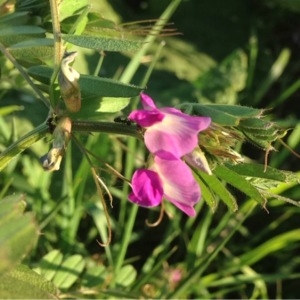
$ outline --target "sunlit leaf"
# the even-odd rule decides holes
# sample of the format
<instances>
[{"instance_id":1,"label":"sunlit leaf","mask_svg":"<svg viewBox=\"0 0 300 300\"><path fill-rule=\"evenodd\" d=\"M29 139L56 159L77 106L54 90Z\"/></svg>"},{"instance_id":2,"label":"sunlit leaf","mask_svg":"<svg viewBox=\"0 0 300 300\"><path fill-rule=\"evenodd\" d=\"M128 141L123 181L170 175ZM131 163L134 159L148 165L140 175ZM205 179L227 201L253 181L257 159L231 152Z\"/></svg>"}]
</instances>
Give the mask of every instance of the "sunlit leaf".
<instances>
[{"instance_id":1,"label":"sunlit leaf","mask_svg":"<svg viewBox=\"0 0 300 300\"><path fill-rule=\"evenodd\" d=\"M197 172L198 175L205 183L215 194L219 196L219 197L232 211L236 211L238 208L238 206L234 197L228 190L221 181L219 181L217 177L213 175L209 175L203 172Z\"/></svg>"},{"instance_id":2,"label":"sunlit leaf","mask_svg":"<svg viewBox=\"0 0 300 300\"><path fill-rule=\"evenodd\" d=\"M133 283L136 278L137 274L137 272L133 266L131 265L125 265L125 267L124 265L118 274L117 274L116 278L116 282L120 285L124 287L128 286Z\"/></svg>"},{"instance_id":3,"label":"sunlit leaf","mask_svg":"<svg viewBox=\"0 0 300 300\"><path fill-rule=\"evenodd\" d=\"M36 26L22 25L24 26L15 26L3 28L0 27L0 41L4 46L8 46L14 44L30 39L37 38L41 38L45 35L45 31L43 28Z\"/></svg>"},{"instance_id":4,"label":"sunlit leaf","mask_svg":"<svg viewBox=\"0 0 300 300\"><path fill-rule=\"evenodd\" d=\"M60 22L68 17L73 16L80 13L82 10L82 9L88 5L88 1L86 0L65 0L61 2L59 6L59 16Z\"/></svg>"},{"instance_id":5,"label":"sunlit leaf","mask_svg":"<svg viewBox=\"0 0 300 300\"><path fill-rule=\"evenodd\" d=\"M82 285L86 287L92 287L97 286L105 282L105 277L106 273L105 272L106 270L104 266L102 265L99 266L91 267L87 269L82 278Z\"/></svg>"},{"instance_id":6,"label":"sunlit leaf","mask_svg":"<svg viewBox=\"0 0 300 300\"><path fill-rule=\"evenodd\" d=\"M266 200L264 198L254 186L241 175L223 166L218 165L214 170L214 174L218 176L221 179L238 189L244 193L252 199L256 201L262 205L264 205Z\"/></svg>"},{"instance_id":7,"label":"sunlit leaf","mask_svg":"<svg viewBox=\"0 0 300 300\"><path fill-rule=\"evenodd\" d=\"M263 258L284 248L292 244L299 244L300 236L300 229L295 229L283 233L269 239L255 248L248 251L240 256L239 263L241 265L251 265L259 261Z\"/></svg>"},{"instance_id":8,"label":"sunlit leaf","mask_svg":"<svg viewBox=\"0 0 300 300\"><path fill-rule=\"evenodd\" d=\"M210 207L213 212L216 210L217 204L217 200L216 202L215 196L208 186L202 181L200 180L198 180L199 185L200 185L202 197L204 200Z\"/></svg>"},{"instance_id":9,"label":"sunlit leaf","mask_svg":"<svg viewBox=\"0 0 300 300\"><path fill-rule=\"evenodd\" d=\"M66 289L72 286L74 283L79 277L84 268L85 264L85 262L82 256L80 255L73 255L68 258L64 261L63 262L60 267L57 271L53 279L53 283L58 287L62 289Z\"/></svg>"},{"instance_id":10,"label":"sunlit leaf","mask_svg":"<svg viewBox=\"0 0 300 300\"><path fill-rule=\"evenodd\" d=\"M20 262L36 243L38 236L38 231L32 214L28 213L22 214L25 207L24 202L24 196L20 195L15 195L6 198L0 201L0 270L0 274L12 268L16 264Z\"/></svg>"},{"instance_id":11,"label":"sunlit leaf","mask_svg":"<svg viewBox=\"0 0 300 300\"><path fill-rule=\"evenodd\" d=\"M52 280L61 264L63 259L63 254L58 250L52 250L52 251L46 254L41 260L38 265L37 271L45 278L48 280Z\"/></svg>"},{"instance_id":12,"label":"sunlit leaf","mask_svg":"<svg viewBox=\"0 0 300 300\"><path fill-rule=\"evenodd\" d=\"M138 50L142 46L142 41L138 40L133 40L121 39L97 36L87 35L81 34L83 35L75 35L63 34L62 37L64 40L72 44L76 45L80 47L98 50L117 52L130 52Z\"/></svg>"},{"instance_id":13,"label":"sunlit leaf","mask_svg":"<svg viewBox=\"0 0 300 300\"><path fill-rule=\"evenodd\" d=\"M1 278L0 283L0 298L3 299L57 299L57 289L53 284L24 265L20 265L9 272L4 274Z\"/></svg>"},{"instance_id":14,"label":"sunlit leaf","mask_svg":"<svg viewBox=\"0 0 300 300\"><path fill-rule=\"evenodd\" d=\"M0 108L0 115L2 116L7 115L13 113L11 112L20 111L24 109L24 107L23 106L13 105L8 105L10 106L5 106Z\"/></svg>"},{"instance_id":15,"label":"sunlit leaf","mask_svg":"<svg viewBox=\"0 0 300 300\"><path fill-rule=\"evenodd\" d=\"M20 42L16 44L12 45L8 48L14 57L22 61L26 61L27 62L36 64L40 64L41 62L50 64L53 62L54 52L54 46L53 48L54 43L53 39L45 38L41 38L39 39L33 39Z\"/></svg>"}]
</instances>

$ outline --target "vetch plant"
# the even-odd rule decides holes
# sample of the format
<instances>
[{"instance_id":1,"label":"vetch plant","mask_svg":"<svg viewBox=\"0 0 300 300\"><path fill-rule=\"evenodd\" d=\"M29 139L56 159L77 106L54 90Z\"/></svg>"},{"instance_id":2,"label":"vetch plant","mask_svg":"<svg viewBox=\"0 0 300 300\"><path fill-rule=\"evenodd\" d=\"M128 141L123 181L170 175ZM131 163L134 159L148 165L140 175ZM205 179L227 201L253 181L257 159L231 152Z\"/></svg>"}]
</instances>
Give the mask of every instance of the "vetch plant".
<instances>
[{"instance_id":1,"label":"vetch plant","mask_svg":"<svg viewBox=\"0 0 300 300\"><path fill-rule=\"evenodd\" d=\"M227 275L235 282L254 282L261 288L260 276L250 279L242 276L255 274L251 264L260 260L264 253L280 250L277 239L288 245L298 241L299 232L295 230L274 238L273 248L267 241L263 254L256 250L255 238L265 240L264 229L252 236L243 224L258 205L265 215L276 208L269 199L294 204L294 212L300 205L291 197L279 195L286 188L299 185L299 174L278 169L269 165L269 153L277 148L289 129L266 115L266 110L240 105L211 103L207 100L214 95L224 100L221 91L212 89L216 73L224 82L221 88L229 94L236 77L240 78L238 86L233 89L232 103L242 89L246 74L239 77L235 67L241 62L243 73L246 68L246 53L238 51L239 59L227 60L219 67L192 83L205 96L196 100L172 91L168 93L168 104L164 103L162 91L156 91L156 102L152 101L153 85L147 81L157 65L165 43L155 44L160 37L177 35L177 31L167 22L181 1L173 0L158 20L121 25L106 19L86 1L64 0L60 1L49 0L51 12L38 22L34 19L30 25L21 10L7 15L6 4L0 4L0 48L5 66L1 75L4 83L10 77L5 65L12 65L16 73L21 74L34 93L47 107L42 123L12 143L0 153L0 170L10 178L17 175L16 185L9 179L1 192L2 197L9 188L24 188L29 195L30 208L35 212L41 234L32 259L36 271L59 288L63 297L81 297L172 298L202 298L227 297ZM114 65L110 52L126 52L130 59L126 67L117 66L118 71L113 78L104 78L102 70L104 62ZM265 152L265 162L260 164L244 155L242 145L249 142ZM138 84L131 84L143 58L150 59L146 72ZM86 60L87 56L81 48L89 49L98 60L87 75ZM248 242L231 252L228 243L236 237L246 238ZM0 221L1 231L6 240L13 222ZM47 147L34 155L30 152L34 143L43 141ZM6 115L21 109L10 105L6 110L0 108L0 114ZM267 228L279 227L288 216L288 212ZM13 276L7 271L16 265L1 266L8 281ZM18 244L13 241L0 244L5 250ZM156 219L157 206L161 206L159 221L151 224L148 220ZM213 288L218 285L225 289L219 294L213 292ZM7 211L1 215L4 221L12 205L4 205ZM151 238L144 248L144 235ZM25 7L36 1L23 1ZM57 292L51 283L51 295ZM144 255L143 262L139 264L139 257ZM214 270L220 265L223 271ZM155 230L161 231L156 238ZM267 293L260 292L263 299ZM141 99L142 108L137 108ZM18 238L16 229L13 238ZM176 95L176 102L170 99ZM239 252L242 260L236 258Z\"/></svg>"},{"instance_id":2,"label":"vetch plant","mask_svg":"<svg viewBox=\"0 0 300 300\"><path fill-rule=\"evenodd\" d=\"M208 128L211 120L207 117L195 117L185 114L174 108L166 108L158 109L151 98L147 94L142 94L141 97L144 109L131 112L128 118L136 123L145 129L144 138L145 144L150 152L153 156L150 161L148 170L142 169L135 172L132 179L133 191L128 197L131 201L142 206L150 207L159 205L164 197L170 201L189 216L194 216L195 214L193 207L199 200L201 196L200 189L194 178L192 173L188 166L180 158L192 152L198 144L198 133Z\"/></svg>"}]
</instances>

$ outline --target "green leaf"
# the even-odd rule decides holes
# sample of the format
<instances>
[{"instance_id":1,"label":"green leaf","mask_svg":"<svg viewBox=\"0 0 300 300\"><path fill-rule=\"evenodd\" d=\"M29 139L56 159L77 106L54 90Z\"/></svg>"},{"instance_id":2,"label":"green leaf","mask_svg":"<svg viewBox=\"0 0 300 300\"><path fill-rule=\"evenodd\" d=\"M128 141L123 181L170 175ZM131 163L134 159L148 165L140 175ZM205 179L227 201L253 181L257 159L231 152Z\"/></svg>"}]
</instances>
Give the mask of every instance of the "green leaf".
<instances>
[{"instance_id":1,"label":"green leaf","mask_svg":"<svg viewBox=\"0 0 300 300\"><path fill-rule=\"evenodd\" d=\"M268 166L267 165L266 170L264 165L252 163L251 164L243 163L245 164L230 165L226 165L226 167L239 174L243 176L257 178L261 178L265 179L278 181L283 182L288 181L295 177L295 181L298 177L290 172L279 170Z\"/></svg>"},{"instance_id":2,"label":"green leaf","mask_svg":"<svg viewBox=\"0 0 300 300\"><path fill-rule=\"evenodd\" d=\"M54 40L47 38L35 38L37 39L26 40L10 46L8 49L16 59L34 64L38 64L42 63L51 64L53 63L54 51Z\"/></svg>"},{"instance_id":3,"label":"green leaf","mask_svg":"<svg viewBox=\"0 0 300 300\"><path fill-rule=\"evenodd\" d=\"M64 40L72 44L76 45L80 47L98 50L117 52L130 52L135 51L141 48L142 44L142 40L132 40L126 39L105 37L88 35L77 35L63 34L62 37Z\"/></svg>"},{"instance_id":4,"label":"green leaf","mask_svg":"<svg viewBox=\"0 0 300 300\"><path fill-rule=\"evenodd\" d=\"M0 283L0 298L3 299L57 299L57 290L55 286L50 282L46 280L41 276L36 273L24 265L19 265L19 266L7 273L1 276Z\"/></svg>"},{"instance_id":5,"label":"green leaf","mask_svg":"<svg viewBox=\"0 0 300 300\"><path fill-rule=\"evenodd\" d=\"M72 286L79 277L81 274L85 266L85 262L82 256L80 255L73 255L68 258L62 263L60 267L57 271L53 279L53 283L58 287L61 289L67 289Z\"/></svg>"},{"instance_id":6,"label":"green leaf","mask_svg":"<svg viewBox=\"0 0 300 300\"><path fill-rule=\"evenodd\" d=\"M88 4L88 1L86 0L65 0L61 2L59 8L59 17L60 21L61 21L71 16L73 16L80 13Z\"/></svg>"},{"instance_id":7,"label":"green leaf","mask_svg":"<svg viewBox=\"0 0 300 300\"><path fill-rule=\"evenodd\" d=\"M233 211L235 211L239 208L234 197L226 188L223 183L219 181L217 177L213 175L209 175L203 172L197 172L197 173L205 183L214 193L218 195L221 200Z\"/></svg>"},{"instance_id":8,"label":"green leaf","mask_svg":"<svg viewBox=\"0 0 300 300\"><path fill-rule=\"evenodd\" d=\"M233 105L209 104L206 106L213 107L219 111L220 112L224 112L230 115L237 117L241 119L246 119L252 117L252 118L259 117L263 114L263 110L245 106L237 105Z\"/></svg>"},{"instance_id":9,"label":"green leaf","mask_svg":"<svg viewBox=\"0 0 300 300\"><path fill-rule=\"evenodd\" d=\"M16 26L8 27L0 29L0 41L4 46L8 46L14 44L30 39L37 38L41 38L45 36L45 31L44 29L37 26L34 26L25 25L21 26Z\"/></svg>"},{"instance_id":10,"label":"green leaf","mask_svg":"<svg viewBox=\"0 0 300 300\"><path fill-rule=\"evenodd\" d=\"M124 287L126 287L132 284L135 280L137 276L137 272L133 266L131 265L127 265L123 266L118 274L117 273L116 279L116 283Z\"/></svg>"},{"instance_id":11,"label":"green leaf","mask_svg":"<svg viewBox=\"0 0 300 300\"><path fill-rule=\"evenodd\" d=\"M205 201L210 207L214 213L217 207L217 203L215 197L215 196L206 184L198 177L197 179L199 178L198 182L200 186L202 197Z\"/></svg>"},{"instance_id":12,"label":"green leaf","mask_svg":"<svg viewBox=\"0 0 300 300\"><path fill-rule=\"evenodd\" d=\"M203 105L201 104L183 104L178 107L184 110L188 113L194 115L204 116L208 116L212 118L212 121L221 125L228 126L237 126L242 119L258 117L263 113L263 110L251 108L250 107L235 105L230 105L208 104Z\"/></svg>"},{"instance_id":13,"label":"green leaf","mask_svg":"<svg viewBox=\"0 0 300 300\"><path fill-rule=\"evenodd\" d=\"M29 213L23 214L23 211L25 207L24 200L24 196L20 195L16 195L7 197L0 201L0 275L4 272L10 269L22 259L32 248L36 243L38 236L38 230L33 218L33 215Z\"/></svg>"},{"instance_id":14,"label":"green leaf","mask_svg":"<svg viewBox=\"0 0 300 300\"><path fill-rule=\"evenodd\" d=\"M0 154L0 171L6 167L9 162L13 159L19 154L31 146L31 145L45 137L46 137L48 128L48 126L44 123L38 126L30 132L22 137L17 141L11 145L1 153Z\"/></svg>"},{"instance_id":15,"label":"green leaf","mask_svg":"<svg viewBox=\"0 0 300 300\"><path fill-rule=\"evenodd\" d=\"M143 88L133 85L127 84L111 79L82 74L79 79L79 84L82 97L82 106L79 112L73 114L73 118L87 118L85 119L99 118L99 114L104 113L113 113L121 110L128 105L131 98L139 95ZM50 82L51 75L53 71L51 68L44 66L33 66L28 69L29 75L43 83L49 84Z\"/></svg>"},{"instance_id":16,"label":"green leaf","mask_svg":"<svg viewBox=\"0 0 300 300\"><path fill-rule=\"evenodd\" d=\"M240 119L236 117L227 113L220 111L218 105L211 106L211 105L189 104L183 104L179 106L181 110L182 109L187 113L192 115L205 116L211 117L212 121L221 125L234 126L238 125Z\"/></svg>"},{"instance_id":17,"label":"green leaf","mask_svg":"<svg viewBox=\"0 0 300 300\"><path fill-rule=\"evenodd\" d=\"M41 260L38 266L37 270L42 276L48 280L52 280L54 277L63 260L63 254L58 250L52 250L52 251L46 254Z\"/></svg>"},{"instance_id":18,"label":"green leaf","mask_svg":"<svg viewBox=\"0 0 300 300\"><path fill-rule=\"evenodd\" d=\"M105 267L103 265L99 265L101 266L90 267L87 269L82 278L82 286L88 287L92 287L97 286L104 283L105 282L105 278L104 276L106 275L105 271L106 271Z\"/></svg>"},{"instance_id":19,"label":"green leaf","mask_svg":"<svg viewBox=\"0 0 300 300\"><path fill-rule=\"evenodd\" d=\"M300 229L293 229L295 230L288 231L269 239L265 242L261 244L257 247L253 249L249 249L247 252L240 256L239 262L240 266L245 265L249 266L259 261L263 258L282 249L284 249L292 244L299 244L300 236Z\"/></svg>"},{"instance_id":20,"label":"green leaf","mask_svg":"<svg viewBox=\"0 0 300 300\"><path fill-rule=\"evenodd\" d=\"M10 220L19 216L19 215L23 213L26 206L26 202L24 200L24 196L22 195L12 195L6 197L0 201L0 209L1 207L0 214L0 227L2 223L2 225L6 222Z\"/></svg>"},{"instance_id":21,"label":"green leaf","mask_svg":"<svg viewBox=\"0 0 300 300\"><path fill-rule=\"evenodd\" d=\"M130 100L130 98L118 98L102 97L104 98L91 97L91 98L83 100L82 101L82 106L80 111L72 114L72 118L75 119L98 120L102 118L103 118L103 113L114 113L119 112L123 109L129 104Z\"/></svg>"},{"instance_id":22,"label":"green leaf","mask_svg":"<svg viewBox=\"0 0 300 300\"><path fill-rule=\"evenodd\" d=\"M279 138L283 137L287 131L281 128L275 123L264 119L263 116L264 110L260 109L256 109L248 107L235 105L201 104L193 104L187 103L179 106L179 108L184 110L187 113L192 115L207 116L211 117L213 122L223 126L233 126L242 133L250 141L264 149L272 150L271 144Z\"/></svg>"},{"instance_id":23,"label":"green leaf","mask_svg":"<svg viewBox=\"0 0 300 300\"><path fill-rule=\"evenodd\" d=\"M0 26L1 28L5 28L10 25L15 25L15 26L24 24L28 21L29 17L29 12L25 12L18 12L10 13L6 15L0 17Z\"/></svg>"},{"instance_id":24,"label":"green leaf","mask_svg":"<svg viewBox=\"0 0 300 300\"><path fill-rule=\"evenodd\" d=\"M86 75L82 75L79 80L80 85L82 93L88 97L90 95L96 95L102 97L123 97L121 98L129 97L133 97L139 95L143 88L129 84L125 84L115 80L106 78L102 78L94 76Z\"/></svg>"},{"instance_id":25,"label":"green leaf","mask_svg":"<svg viewBox=\"0 0 300 300\"><path fill-rule=\"evenodd\" d=\"M91 98L91 96L104 97L120 97L124 98L137 96L144 88L133 85L127 84L117 81L113 79L105 78L94 76L81 74L79 80L80 89L81 91L83 100L86 98ZM34 66L27 69L30 76L39 81L46 84L49 84L53 69L45 66Z\"/></svg>"},{"instance_id":26,"label":"green leaf","mask_svg":"<svg viewBox=\"0 0 300 300\"><path fill-rule=\"evenodd\" d=\"M8 105L10 106L5 106L0 108L0 116L2 116L10 114L13 112L20 111L24 109L24 107L23 106L15 105Z\"/></svg>"},{"instance_id":27,"label":"green leaf","mask_svg":"<svg viewBox=\"0 0 300 300\"><path fill-rule=\"evenodd\" d=\"M241 175L227 168L223 165L223 166L218 165L214 170L214 174L226 182L230 184L238 189L244 193L252 199L263 205L265 204L266 200L254 186Z\"/></svg>"},{"instance_id":28,"label":"green leaf","mask_svg":"<svg viewBox=\"0 0 300 300\"><path fill-rule=\"evenodd\" d=\"M270 135L273 140L275 135L276 136L278 132L279 128L277 127L275 123L266 121L267 120L262 119L258 119L250 118L252 119L241 120L241 121L238 128L242 131L251 134L259 136L265 136L266 139Z\"/></svg>"},{"instance_id":29,"label":"green leaf","mask_svg":"<svg viewBox=\"0 0 300 300\"><path fill-rule=\"evenodd\" d=\"M243 132L246 138L264 149L270 149L272 142L282 137L286 134L287 130L280 128L276 123L267 121L263 119L253 118L248 118L250 119L241 120L240 124L238 125L238 129Z\"/></svg>"}]
</instances>

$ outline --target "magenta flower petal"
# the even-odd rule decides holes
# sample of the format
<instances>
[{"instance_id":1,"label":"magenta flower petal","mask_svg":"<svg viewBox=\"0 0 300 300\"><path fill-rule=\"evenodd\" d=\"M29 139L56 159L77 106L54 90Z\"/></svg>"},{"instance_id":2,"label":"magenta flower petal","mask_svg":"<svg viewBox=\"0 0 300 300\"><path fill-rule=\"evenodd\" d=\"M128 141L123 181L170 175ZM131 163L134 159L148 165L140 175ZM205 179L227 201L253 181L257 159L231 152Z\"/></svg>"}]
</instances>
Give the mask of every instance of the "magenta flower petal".
<instances>
[{"instance_id":1,"label":"magenta flower petal","mask_svg":"<svg viewBox=\"0 0 300 300\"><path fill-rule=\"evenodd\" d=\"M208 117L197 117L186 115L179 111L175 110L177 112L171 113L166 112L170 109L163 109L164 114L165 116L162 121L154 124L146 130L145 137L145 143L150 152L154 154L162 150L172 153L178 158L193 151L193 150L198 144L198 133L201 131L206 129L210 125L211 119Z\"/></svg>"},{"instance_id":2,"label":"magenta flower petal","mask_svg":"<svg viewBox=\"0 0 300 300\"><path fill-rule=\"evenodd\" d=\"M154 167L158 174L162 182L164 194L164 197L189 216L195 216L194 205L200 200L201 194L200 188L193 176L191 169L182 161L176 158L170 153L162 152L160 156L156 156L154 159L155 163Z\"/></svg>"},{"instance_id":3,"label":"magenta flower petal","mask_svg":"<svg viewBox=\"0 0 300 300\"><path fill-rule=\"evenodd\" d=\"M151 97L144 93L141 93L140 95L142 104L144 108L144 109L149 110L153 109L157 109L157 108L154 102Z\"/></svg>"},{"instance_id":4,"label":"magenta flower petal","mask_svg":"<svg viewBox=\"0 0 300 300\"><path fill-rule=\"evenodd\" d=\"M148 111L150 110L136 110L134 111L133 111L129 114L128 119L135 122L142 127L144 127L146 128L151 126L162 121L165 115L158 110Z\"/></svg>"},{"instance_id":5,"label":"magenta flower petal","mask_svg":"<svg viewBox=\"0 0 300 300\"><path fill-rule=\"evenodd\" d=\"M141 206L148 207L157 206L161 203L163 195L163 189L160 178L156 172L150 170L144 169L139 169L133 174L132 183L132 193L128 196L129 200Z\"/></svg>"}]
</instances>

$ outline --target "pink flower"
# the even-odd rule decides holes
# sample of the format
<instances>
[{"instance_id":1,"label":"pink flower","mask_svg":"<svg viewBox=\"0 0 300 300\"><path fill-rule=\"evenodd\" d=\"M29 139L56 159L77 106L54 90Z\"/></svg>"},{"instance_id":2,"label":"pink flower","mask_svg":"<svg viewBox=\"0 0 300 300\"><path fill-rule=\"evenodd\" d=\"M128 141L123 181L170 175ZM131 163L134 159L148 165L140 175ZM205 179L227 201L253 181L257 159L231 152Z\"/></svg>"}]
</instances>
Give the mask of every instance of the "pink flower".
<instances>
[{"instance_id":1,"label":"pink flower","mask_svg":"<svg viewBox=\"0 0 300 300\"><path fill-rule=\"evenodd\" d=\"M135 172L132 179L132 192L129 196L129 200L141 206L148 207L158 206L164 198L172 203L189 216L195 216L194 206L199 200L201 196L201 192L199 186L193 176L191 169L184 162L168 152L160 152L159 155L154 156L154 161L149 169L140 169Z\"/></svg>"},{"instance_id":2,"label":"pink flower","mask_svg":"<svg viewBox=\"0 0 300 300\"><path fill-rule=\"evenodd\" d=\"M193 151L193 150L198 144L198 133L208 128L211 122L209 117L190 116L174 108L169 107L158 109L151 98L148 95L141 93L141 99L144 109L132 111L128 118L147 130L146 131L144 136L145 144L149 151L155 155L161 151L172 153L175 157L179 158Z\"/></svg>"},{"instance_id":3,"label":"pink flower","mask_svg":"<svg viewBox=\"0 0 300 300\"><path fill-rule=\"evenodd\" d=\"M129 200L141 206L148 207L158 206L164 198L172 203L189 216L195 216L194 205L198 202L201 196L200 188L195 179L190 168L181 158L186 155L190 154L198 145L198 133L209 127L211 120L209 117L200 117L187 115L179 110L170 107L158 109L151 98L145 94L141 94L143 109L134 111L127 117L145 129L144 139L146 146L153 156L153 162L148 169L140 169L135 172L132 179L132 192L129 196Z\"/></svg>"}]
</instances>

